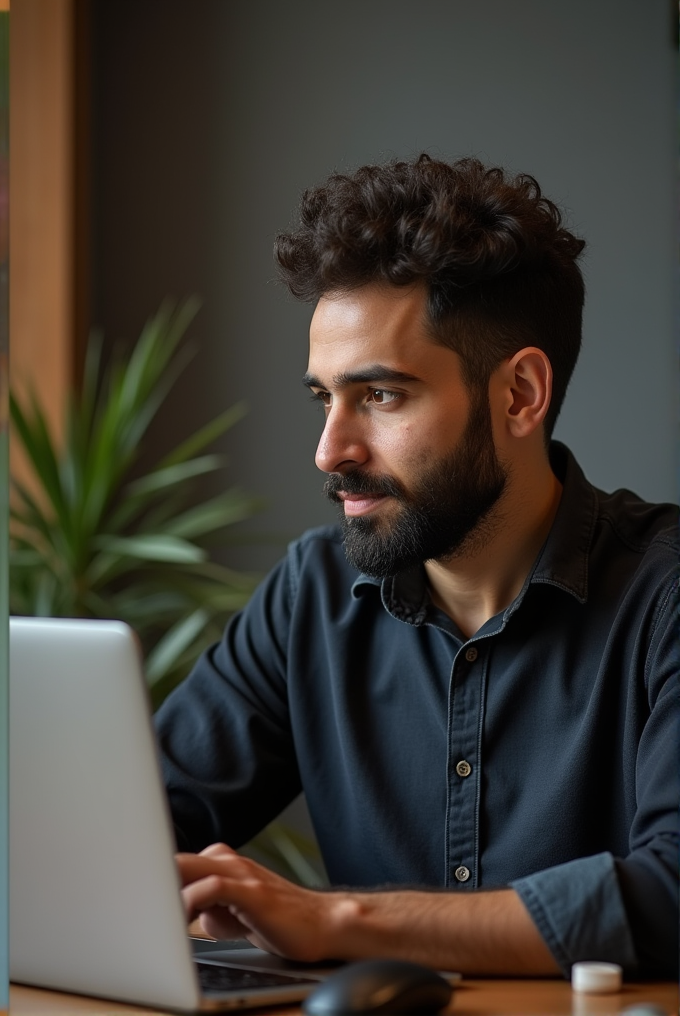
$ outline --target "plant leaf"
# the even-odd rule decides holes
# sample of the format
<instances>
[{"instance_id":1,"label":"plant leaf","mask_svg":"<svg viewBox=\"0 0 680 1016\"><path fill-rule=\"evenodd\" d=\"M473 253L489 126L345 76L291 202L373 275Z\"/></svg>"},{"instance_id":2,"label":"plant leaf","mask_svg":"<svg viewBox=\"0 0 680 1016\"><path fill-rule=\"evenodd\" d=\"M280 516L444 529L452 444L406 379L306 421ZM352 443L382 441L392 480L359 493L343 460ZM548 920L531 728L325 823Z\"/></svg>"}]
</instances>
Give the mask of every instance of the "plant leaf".
<instances>
[{"instance_id":1,"label":"plant leaf","mask_svg":"<svg viewBox=\"0 0 680 1016\"><path fill-rule=\"evenodd\" d=\"M147 657L145 669L147 680L151 686L168 671L178 657L196 637L209 620L209 614L203 609L198 609L172 627L162 638Z\"/></svg>"},{"instance_id":2,"label":"plant leaf","mask_svg":"<svg viewBox=\"0 0 680 1016\"><path fill-rule=\"evenodd\" d=\"M196 563L204 561L207 556L206 551L177 536L159 534L145 534L126 537L100 535L93 542L94 546L108 554L136 558L149 561L175 563L173 564Z\"/></svg>"},{"instance_id":3,"label":"plant leaf","mask_svg":"<svg viewBox=\"0 0 680 1016\"><path fill-rule=\"evenodd\" d=\"M273 822L267 827L266 832L281 855L294 873L301 884L310 887L318 887L322 884L322 880L299 848L282 823Z\"/></svg>"},{"instance_id":4,"label":"plant leaf","mask_svg":"<svg viewBox=\"0 0 680 1016\"><path fill-rule=\"evenodd\" d=\"M235 404L212 421L200 429L182 443L161 461L161 467L176 464L194 456L242 418L247 411L246 403L242 401Z\"/></svg>"},{"instance_id":5,"label":"plant leaf","mask_svg":"<svg viewBox=\"0 0 680 1016\"><path fill-rule=\"evenodd\" d=\"M94 328L90 333L85 358L81 394L76 426L80 433L85 434L90 431L95 412L103 341L103 336L100 330Z\"/></svg>"},{"instance_id":6,"label":"plant leaf","mask_svg":"<svg viewBox=\"0 0 680 1016\"><path fill-rule=\"evenodd\" d=\"M160 468L134 481L128 485L125 492L126 496L136 498L160 491L170 486L182 483L189 479L215 471L223 466L225 460L221 455L212 454L192 459L186 462L180 462Z\"/></svg>"},{"instance_id":7,"label":"plant leaf","mask_svg":"<svg viewBox=\"0 0 680 1016\"><path fill-rule=\"evenodd\" d=\"M235 488L202 504L195 506L165 525L166 532L185 538L194 538L200 536L249 517L253 512L253 507L257 502L239 490Z\"/></svg>"},{"instance_id":8,"label":"plant leaf","mask_svg":"<svg viewBox=\"0 0 680 1016\"><path fill-rule=\"evenodd\" d=\"M12 424L27 456L32 464L35 476L54 513L59 519L65 531L69 531L68 520L65 511L55 449L49 433L45 417L33 392L29 396L29 416L27 411L23 409L14 395L10 394L10 409Z\"/></svg>"},{"instance_id":9,"label":"plant leaf","mask_svg":"<svg viewBox=\"0 0 680 1016\"><path fill-rule=\"evenodd\" d=\"M49 617L55 614L55 595L57 590L57 586L54 575L47 571L42 571L39 576L35 594L35 599L33 607L33 615L39 617Z\"/></svg>"}]
</instances>

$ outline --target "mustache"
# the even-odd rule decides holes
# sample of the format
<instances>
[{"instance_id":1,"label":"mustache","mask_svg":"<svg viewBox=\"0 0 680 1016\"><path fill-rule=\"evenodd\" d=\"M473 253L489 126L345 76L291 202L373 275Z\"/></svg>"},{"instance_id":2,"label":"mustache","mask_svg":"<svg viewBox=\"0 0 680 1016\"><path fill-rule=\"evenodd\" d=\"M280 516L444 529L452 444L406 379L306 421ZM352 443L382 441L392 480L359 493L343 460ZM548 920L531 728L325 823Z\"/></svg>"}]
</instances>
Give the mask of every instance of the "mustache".
<instances>
[{"instance_id":1,"label":"mustache","mask_svg":"<svg viewBox=\"0 0 680 1016\"><path fill-rule=\"evenodd\" d=\"M355 495L374 495L391 496L402 501L406 500L406 495L401 485L394 478L384 475L365 474L357 470L345 475L337 473L330 473L325 482L323 489L324 494L335 503L342 504L339 492Z\"/></svg>"}]
</instances>

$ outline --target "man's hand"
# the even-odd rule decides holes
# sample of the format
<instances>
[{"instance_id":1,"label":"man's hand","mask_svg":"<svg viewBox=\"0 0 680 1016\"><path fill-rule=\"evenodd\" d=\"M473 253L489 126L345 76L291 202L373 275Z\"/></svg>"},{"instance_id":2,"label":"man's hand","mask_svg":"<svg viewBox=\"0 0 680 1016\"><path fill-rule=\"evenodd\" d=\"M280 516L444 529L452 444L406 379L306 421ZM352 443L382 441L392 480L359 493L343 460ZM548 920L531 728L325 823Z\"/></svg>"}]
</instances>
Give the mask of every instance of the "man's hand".
<instances>
[{"instance_id":1,"label":"man's hand","mask_svg":"<svg viewBox=\"0 0 680 1016\"><path fill-rule=\"evenodd\" d=\"M351 960L379 956L406 959L440 969L460 970L468 974L559 975L558 967L517 894L512 889L474 893L403 890L372 892L320 891L301 888L220 843L197 854L178 854L177 859L188 922L200 916L203 929L214 938L245 938L258 947L293 960L312 962L328 959Z\"/></svg>"},{"instance_id":2,"label":"man's hand","mask_svg":"<svg viewBox=\"0 0 680 1016\"><path fill-rule=\"evenodd\" d=\"M200 923L205 932L215 938L245 938L262 949L295 960L314 962L332 955L332 932L335 921L334 912L342 910L343 894L312 891L297 886L223 844L214 844L198 854L177 854L176 859L183 886L182 894L189 922L200 916Z\"/></svg>"}]
</instances>

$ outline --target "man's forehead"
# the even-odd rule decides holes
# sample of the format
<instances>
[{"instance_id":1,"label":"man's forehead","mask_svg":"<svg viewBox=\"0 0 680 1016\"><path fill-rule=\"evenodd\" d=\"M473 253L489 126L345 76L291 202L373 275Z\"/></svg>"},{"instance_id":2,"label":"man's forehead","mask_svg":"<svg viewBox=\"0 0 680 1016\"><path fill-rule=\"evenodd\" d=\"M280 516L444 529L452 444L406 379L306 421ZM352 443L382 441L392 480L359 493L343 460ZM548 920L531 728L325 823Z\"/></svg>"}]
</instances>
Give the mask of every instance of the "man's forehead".
<instances>
[{"instance_id":1,"label":"man's forehead","mask_svg":"<svg viewBox=\"0 0 680 1016\"><path fill-rule=\"evenodd\" d=\"M353 370L363 365L383 363L396 371L401 370L407 373L420 374L420 369L414 365L427 358L434 345L427 325L424 287L406 287L402 288L372 285L344 294L331 294L320 299L310 325L310 371L333 375Z\"/></svg>"},{"instance_id":2,"label":"man's forehead","mask_svg":"<svg viewBox=\"0 0 680 1016\"><path fill-rule=\"evenodd\" d=\"M425 328L427 323L426 309L427 293L425 286L421 284L399 287L384 284L372 283L347 292L333 292L323 295L319 300L312 319L310 336L323 338L324 333L370 330L371 333L405 326Z\"/></svg>"},{"instance_id":3,"label":"man's forehead","mask_svg":"<svg viewBox=\"0 0 680 1016\"><path fill-rule=\"evenodd\" d=\"M426 292L424 287L398 287L371 286L346 294L323 297L317 306L310 330L310 351L308 369L304 382L309 385L335 389L362 381L379 383L431 381L444 375L457 378L460 372L459 356L451 349L441 344L432 334L426 315Z\"/></svg>"}]
</instances>

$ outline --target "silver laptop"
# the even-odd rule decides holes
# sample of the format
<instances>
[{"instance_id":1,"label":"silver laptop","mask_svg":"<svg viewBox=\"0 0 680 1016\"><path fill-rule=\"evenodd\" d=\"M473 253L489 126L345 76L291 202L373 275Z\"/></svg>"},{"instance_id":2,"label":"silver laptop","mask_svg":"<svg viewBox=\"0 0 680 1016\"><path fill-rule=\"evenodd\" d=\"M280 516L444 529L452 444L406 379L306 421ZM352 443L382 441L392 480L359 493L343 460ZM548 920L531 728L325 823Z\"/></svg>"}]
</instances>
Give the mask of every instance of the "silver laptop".
<instances>
[{"instance_id":1,"label":"silver laptop","mask_svg":"<svg viewBox=\"0 0 680 1016\"><path fill-rule=\"evenodd\" d=\"M174 839L158 763L139 651L132 631L120 622L16 618L10 620L10 978L21 983L183 1011L250 1007L300 1001L328 971L304 969L255 949L189 941L173 857Z\"/></svg>"}]
</instances>

